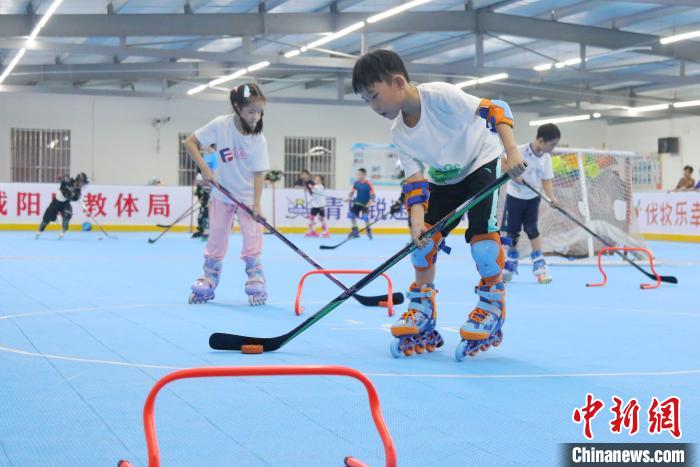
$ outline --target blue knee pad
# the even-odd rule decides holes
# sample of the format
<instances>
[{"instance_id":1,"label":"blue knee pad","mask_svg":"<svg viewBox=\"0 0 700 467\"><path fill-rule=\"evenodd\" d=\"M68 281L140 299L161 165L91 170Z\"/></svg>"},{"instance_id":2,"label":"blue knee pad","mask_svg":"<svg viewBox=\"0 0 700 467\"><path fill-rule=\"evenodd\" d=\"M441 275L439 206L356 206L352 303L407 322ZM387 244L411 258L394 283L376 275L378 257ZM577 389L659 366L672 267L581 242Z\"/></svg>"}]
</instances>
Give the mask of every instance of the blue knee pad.
<instances>
[{"instance_id":1,"label":"blue knee pad","mask_svg":"<svg viewBox=\"0 0 700 467\"><path fill-rule=\"evenodd\" d=\"M352 211L349 211L348 214L348 218L352 220L356 219L357 218L356 214Z\"/></svg>"},{"instance_id":2,"label":"blue knee pad","mask_svg":"<svg viewBox=\"0 0 700 467\"><path fill-rule=\"evenodd\" d=\"M361 218L364 222L368 223L369 221L369 216L366 214L364 214Z\"/></svg>"},{"instance_id":3,"label":"blue knee pad","mask_svg":"<svg viewBox=\"0 0 700 467\"><path fill-rule=\"evenodd\" d=\"M496 240L488 239L484 239L471 243L471 253L477 267L478 271L482 277L492 277L497 275L502 271L502 267L499 263L499 256L502 255L502 248Z\"/></svg>"},{"instance_id":4,"label":"blue knee pad","mask_svg":"<svg viewBox=\"0 0 700 467\"><path fill-rule=\"evenodd\" d=\"M416 248L411 254L411 259L412 263L417 270L426 270L431 268L436 261L438 251L442 250L449 255L452 249L446 246L442 233L436 233L430 240L427 245L421 248Z\"/></svg>"}]
</instances>

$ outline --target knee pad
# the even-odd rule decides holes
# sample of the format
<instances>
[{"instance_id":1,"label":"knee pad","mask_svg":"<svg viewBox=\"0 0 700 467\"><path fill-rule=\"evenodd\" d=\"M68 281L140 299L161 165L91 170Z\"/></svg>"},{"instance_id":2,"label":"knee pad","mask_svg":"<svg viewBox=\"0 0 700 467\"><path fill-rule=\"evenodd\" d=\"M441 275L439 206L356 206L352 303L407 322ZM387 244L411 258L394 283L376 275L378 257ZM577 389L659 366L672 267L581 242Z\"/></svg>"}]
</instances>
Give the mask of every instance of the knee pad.
<instances>
[{"instance_id":1,"label":"knee pad","mask_svg":"<svg viewBox=\"0 0 700 467\"><path fill-rule=\"evenodd\" d=\"M492 233L475 235L470 242L471 246L471 253L477 267L478 272L484 280L489 279L495 280L500 277L500 274L504 267L505 263L505 255L501 246L500 237L496 231Z\"/></svg>"},{"instance_id":2,"label":"knee pad","mask_svg":"<svg viewBox=\"0 0 700 467\"><path fill-rule=\"evenodd\" d=\"M537 225L531 225L529 226L525 226L524 229L527 235L530 240L536 239L540 234L538 230Z\"/></svg>"},{"instance_id":3,"label":"knee pad","mask_svg":"<svg viewBox=\"0 0 700 467\"><path fill-rule=\"evenodd\" d=\"M350 210L348 214L348 218L351 220L353 220L357 218L356 214L351 210Z\"/></svg>"},{"instance_id":4,"label":"knee pad","mask_svg":"<svg viewBox=\"0 0 700 467\"><path fill-rule=\"evenodd\" d=\"M361 218L365 223L369 222L369 218L368 214L363 214Z\"/></svg>"},{"instance_id":5,"label":"knee pad","mask_svg":"<svg viewBox=\"0 0 700 467\"><path fill-rule=\"evenodd\" d=\"M441 231L431 237L427 245L421 248L416 248L411 254L411 260L416 270L421 271L430 269L435 263L437 258L437 254L439 250L444 250L448 255L451 251L451 249L445 245L445 239ZM430 224L426 224L426 228L430 228Z\"/></svg>"}]
</instances>

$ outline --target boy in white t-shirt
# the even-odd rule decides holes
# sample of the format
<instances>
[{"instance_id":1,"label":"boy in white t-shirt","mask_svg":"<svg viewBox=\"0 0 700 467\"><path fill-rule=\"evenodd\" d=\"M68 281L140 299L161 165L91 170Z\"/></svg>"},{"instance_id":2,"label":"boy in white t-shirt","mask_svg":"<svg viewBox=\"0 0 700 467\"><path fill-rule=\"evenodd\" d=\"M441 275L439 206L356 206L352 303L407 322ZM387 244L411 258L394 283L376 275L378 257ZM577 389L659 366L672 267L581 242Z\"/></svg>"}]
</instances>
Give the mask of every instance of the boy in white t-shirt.
<instances>
[{"instance_id":1,"label":"boy in white t-shirt","mask_svg":"<svg viewBox=\"0 0 700 467\"><path fill-rule=\"evenodd\" d=\"M328 238L329 234L325 218L325 213L326 197L323 177L320 175L315 175L313 183L309 187L312 193L311 206L309 217L309 221L308 230L305 235L311 237L319 237L315 229L315 219L317 215L322 228L321 237Z\"/></svg>"},{"instance_id":2,"label":"boy in white t-shirt","mask_svg":"<svg viewBox=\"0 0 700 467\"><path fill-rule=\"evenodd\" d=\"M265 170L269 170L267 142L262 132L263 124L263 110L266 100L260 88L255 83L245 83L232 90L229 97L234 113L217 117L185 139L185 146L199 168L205 181L216 180L238 200L250 206L256 215L262 215L261 201ZM241 210L223 194L213 187L210 213L209 238L205 248L204 276L196 280L192 286L191 303L203 303L213 299L220 277L223 260L226 254L234 213L238 217L243 242L241 254L248 277L244 289L251 305L264 304L267 298L265 283L260 257L263 243L262 226L253 218ZM219 159L215 173L209 168L198 149L198 145L202 147L216 144Z\"/></svg>"},{"instance_id":3,"label":"boy in white t-shirt","mask_svg":"<svg viewBox=\"0 0 700 467\"><path fill-rule=\"evenodd\" d=\"M504 281L508 283L517 272L519 256L517 245L521 229L525 231L531 243L532 249L531 255L533 272L539 283L550 283L552 279L548 272L542 251L542 243L538 227L538 220L540 197L522 183L523 179L536 189L543 190L552 201L553 206L558 205L558 201L554 194L552 182L554 176L550 154L559 142L561 137L560 129L555 125L550 123L543 125L538 128L535 140L531 143L519 146L524 157L527 167L523 175L508 182L507 187L507 194L503 216L502 229L508 235L502 239L502 244L508 247L507 258L503 275Z\"/></svg>"},{"instance_id":4,"label":"boy in white t-shirt","mask_svg":"<svg viewBox=\"0 0 700 467\"><path fill-rule=\"evenodd\" d=\"M436 328L436 311L435 264L438 251L444 248L444 239L459 222L454 222L428 240L418 239L423 232L498 177L500 159L505 147L507 158L503 162L511 176L520 176L525 168L512 131L512 113L505 102L474 97L447 83L427 83L416 86L411 84L404 64L396 53L386 50L377 50L361 56L353 68L353 88L378 114L393 121L392 134L406 178L403 189L410 217L411 236L417 248L412 255L416 281L409 286L409 309L390 329L395 338L390 350L395 357L433 350L444 343ZM501 328L505 315L505 287L501 277L505 259L495 218L497 196L495 192L468 211L469 228L465 236L481 278L476 288L479 300L460 330L462 340L455 353L457 360L502 342ZM430 182L423 176L427 168Z\"/></svg>"}]
</instances>

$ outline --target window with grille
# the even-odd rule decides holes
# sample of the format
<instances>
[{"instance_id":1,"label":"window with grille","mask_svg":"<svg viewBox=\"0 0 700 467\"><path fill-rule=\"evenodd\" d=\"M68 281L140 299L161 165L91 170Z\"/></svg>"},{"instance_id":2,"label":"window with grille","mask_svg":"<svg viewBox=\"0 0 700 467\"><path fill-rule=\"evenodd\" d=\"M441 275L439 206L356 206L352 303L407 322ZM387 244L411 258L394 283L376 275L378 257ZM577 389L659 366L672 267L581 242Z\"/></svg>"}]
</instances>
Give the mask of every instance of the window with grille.
<instances>
[{"instance_id":1,"label":"window with grille","mask_svg":"<svg viewBox=\"0 0 700 467\"><path fill-rule=\"evenodd\" d=\"M70 130L36 129L27 129L11 128L11 170L13 182L27 182L50 183L55 182L63 176L70 174L70 148L71 141Z\"/></svg>"},{"instance_id":2,"label":"window with grille","mask_svg":"<svg viewBox=\"0 0 700 467\"><path fill-rule=\"evenodd\" d=\"M179 133L178 137L179 139L179 186L188 186L193 185L196 175L196 164L187 152L184 143L190 133Z\"/></svg>"},{"instance_id":3,"label":"window with grille","mask_svg":"<svg viewBox=\"0 0 700 467\"><path fill-rule=\"evenodd\" d=\"M335 138L329 137L285 137L285 158L284 162L285 184L286 188L293 187L295 181L299 178L301 170L307 169L312 175L322 175L324 180L324 186L327 188L334 188L335 184Z\"/></svg>"}]
</instances>

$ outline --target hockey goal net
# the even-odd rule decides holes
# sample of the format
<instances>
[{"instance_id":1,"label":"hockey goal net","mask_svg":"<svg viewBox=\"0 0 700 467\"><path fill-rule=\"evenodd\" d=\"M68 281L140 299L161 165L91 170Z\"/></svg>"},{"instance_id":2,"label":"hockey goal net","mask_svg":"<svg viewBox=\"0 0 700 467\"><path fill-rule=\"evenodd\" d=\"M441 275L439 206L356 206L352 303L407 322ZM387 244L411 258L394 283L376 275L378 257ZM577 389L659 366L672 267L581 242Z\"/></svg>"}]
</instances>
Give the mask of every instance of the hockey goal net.
<instances>
[{"instance_id":1,"label":"hockey goal net","mask_svg":"<svg viewBox=\"0 0 700 467\"><path fill-rule=\"evenodd\" d=\"M629 246L644 247L644 241L638 231L637 220L632 198L634 160L638 157L633 152L567 148L557 148L551 156L554 173L553 188L562 208L614 246ZM580 227L544 202L540 202L539 231L542 237L544 253L574 258L593 257L604 245ZM522 257L530 253L530 244L523 232L518 243L518 249ZM505 201L506 189L500 191L499 222L501 221Z\"/></svg>"}]
</instances>

